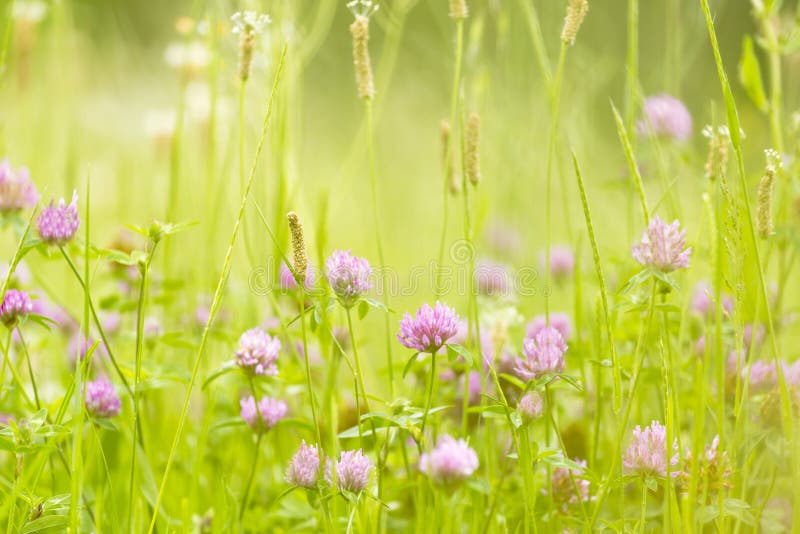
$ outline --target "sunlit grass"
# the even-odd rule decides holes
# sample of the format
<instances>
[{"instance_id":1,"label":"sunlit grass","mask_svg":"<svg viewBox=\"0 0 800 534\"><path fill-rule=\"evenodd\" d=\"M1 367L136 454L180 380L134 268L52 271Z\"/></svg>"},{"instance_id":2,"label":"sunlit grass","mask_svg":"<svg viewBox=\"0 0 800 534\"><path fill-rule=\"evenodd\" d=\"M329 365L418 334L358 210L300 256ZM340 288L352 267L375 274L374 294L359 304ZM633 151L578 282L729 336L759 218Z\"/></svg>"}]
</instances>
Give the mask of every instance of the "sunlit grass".
<instances>
[{"instance_id":1,"label":"sunlit grass","mask_svg":"<svg viewBox=\"0 0 800 534\"><path fill-rule=\"evenodd\" d=\"M800 151L796 57L800 12L781 3L668 0L663 2L403 0L219 2L121 3L117 5L11 0L0 10L0 242L8 269L2 273L0 410L0 523L6 532L591 532L797 532L800 528L800 393L795 262L800 244Z\"/></svg>"}]
</instances>

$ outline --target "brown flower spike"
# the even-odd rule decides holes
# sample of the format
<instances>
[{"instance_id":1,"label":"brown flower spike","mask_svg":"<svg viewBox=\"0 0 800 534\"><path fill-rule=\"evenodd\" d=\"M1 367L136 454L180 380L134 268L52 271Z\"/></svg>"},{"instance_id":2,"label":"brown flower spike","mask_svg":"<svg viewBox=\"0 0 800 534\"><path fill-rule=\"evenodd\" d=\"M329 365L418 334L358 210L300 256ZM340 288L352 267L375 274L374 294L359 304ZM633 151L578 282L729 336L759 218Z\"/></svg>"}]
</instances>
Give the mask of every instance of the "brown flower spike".
<instances>
[{"instance_id":1,"label":"brown flower spike","mask_svg":"<svg viewBox=\"0 0 800 534\"><path fill-rule=\"evenodd\" d=\"M480 125L481 121L480 116L474 112L469 115L466 128L465 152L467 177L473 185L477 185L480 180L480 154L479 150L480 140Z\"/></svg>"},{"instance_id":2,"label":"brown flower spike","mask_svg":"<svg viewBox=\"0 0 800 534\"><path fill-rule=\"evenodd\" d=\"M452 195L457 195L460 191L460 185L456 176L453 151L451 145L452 128L448 119L442 119L440 126L440 134L442 150L442 163L445 174L445 178L448 189Z\"/></svg>"},{"instance_id":3,"label":"brown flower spike","mask_svg":"<svg viewBox=\"0 0 800 534\"><path fill-rule=\"evenodd\" d=\"M293 255L293 265L295 278L299 286L302 287L306 278L306 273L308 264L308 260L304 238L304 234L302 225L296 213L294 212L288 212L287 217L290 230Z\"/></svg>"},{"instance_id":4,"label":"brown flower spike","mask_svg":"<svg viewBox=\"0 0 800 534\"><path fill-rule=\"evenodd\" d=\"M588 0L569 0L567 11L561 35L561 40L567 44L573 44L589 8Z\"/></svg>"},{"instance_id":5,"label":"brown flower spike","mask_svg":"<svg viewBox=\"0 0 800 534\"><path fill-rule=\"evenodd\" d=\"M468 14L468 8L465 0L450 0L450 16L455 19L465 19Z\"/></svg>"},{"instance_id":6,"label":"brown flower spike","mask_svg":"<svg viewBox=\"0 0 800 534\"><path fill-rule=\"evenodd\" d=\"M353 53L357 85L359 98L364 99L372 99L375 93L372 69L370 60L368 44L369 36L369 20L368 16L358 14L350 27L350 31L352 35L353 47Z\"/></svg>"}]
</instances>

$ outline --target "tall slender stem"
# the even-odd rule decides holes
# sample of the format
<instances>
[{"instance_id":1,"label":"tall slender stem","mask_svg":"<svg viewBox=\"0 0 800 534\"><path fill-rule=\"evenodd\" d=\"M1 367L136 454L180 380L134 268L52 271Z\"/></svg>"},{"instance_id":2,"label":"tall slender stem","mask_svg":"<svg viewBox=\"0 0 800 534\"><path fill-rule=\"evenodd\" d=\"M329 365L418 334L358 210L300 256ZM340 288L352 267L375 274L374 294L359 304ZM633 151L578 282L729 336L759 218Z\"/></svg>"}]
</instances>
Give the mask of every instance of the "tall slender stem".
<instances>
[{"instance_id":1,"label":"tall slender stem","mask_svg":"<svg viewBox=\"0 0 800 534\"><path fill-rule=\"evenodd\" d=\"M552 182L553 166L556 155L556 141L558 130L558 118L561 86L567 49L567 44L562 41L558 61L555 81L551 96L550 127L548 138L548 146L546 180L546 238L545 261L545 286L544 293L546 322L549 326L550 314L550 297L551 269L550 262L552 241Z\"/></svg>"},{"instance_id":2,"label":"tall slender stem","mask_svg":"<svg viewBox=\"0 0 800 534\"><path fill-rule=\"evenodd\" d=\"M784 146L782 120L782 84L781 61L781 45L777 36L769 13L764 13L761 17L760 26L766 42L766 48L769 62L770 92L768 111L773 148L780 154L784 154Z\"/></svg>"},{"instance_id":3,"label":"tall slender stem","mask_svg":"<svg viewBox=\"0 0 800 534\"><path fill-rule=\"evenodd\" d=\"M367 396L367 391L364 385L364 376L361 372L361 359L358 354L358 344L353 327L353 320L350 308L347 308L347 329L350 335L350 341L353 345L353 359L355 360L356 374L356 390L361 389L361 395L364 399L364 409L369 413L371 413ZM381 457L381 448L378 441L378 433L376 428L374 419L370 418L369 425L372 432L373 446L375 450L375 461L378 485L378 498L382 498L383 494L383 460ZM361 413L359 412L357 416L358 420L358 431L359 439L362 440L361 445L363 448L363 440L361 426ZM382 507L378 507L378 525L380 525L383 515ZM388 430L385 438L389 439Z\"/></svg>"},{"instance_id":4,"label":"tall slender stem","mask_svg":"<svg viewBox=\"0 0 800 534\"><path fill-rule=\"evenodd\" d=\"M298 282L298 298L300 314L300 320L305 372L306 383L312 415L312 419L318 445L322 447L321 431L320 431L316 408L316 404L311 377L309 350L305 320L305 293L302 281Z\"/></svg>"},{"instance_id":5,"label":"tall slender stem","mask_svg":"<svg viewBox=\"0 0 800 534\"><path fill-rule=\"evenodd\" d=\"M5 74L7 73L6 66L6 59L12 32L12 27L14 19L13 13L14 9L15 0L11 0L7 8L7 12L5 14L6 18L6 22L3 34L2 43L2 50L0 50L0 88L4 81ZM5 147L3 146L1 151L5 152Z\"/></svg>"},{"instance_id":6,"label":"tall slender stem","mask_svg":"<svg viewBox=\"0 0 800 534\"><path fill-rule=\"evenodd\" d=\"M229 276L232 260L233 250L238 233L239 227L243 218L251 186L254 179L256 166L263 146L269 124L273 104L283 69L287 47L284 45L276 72L274 83L268 102L261 133L250 174L241 202L217 285L198 349L195 357L188 389L186 393L174 437L153 509L153 513L148 530L149 534L153 533L159 514L159 510L177 448L181 438L187 415L192 392L198 375L201 361L213 322L216 317ZM320 431L317 426L317 437Z\"/></svg>"},{"instance_id":7,"label":"tall slender stem","mask_svg":"<svg viewBox=\"0 0 800 534\"><path fill-rule=\"evenodd\" d=\"M377 173L374 146L374 132L372 99L367 98L365 102L367 121L367 137L370 174L370 185L373 208L374 226L381 272L382 290L382 300L385 307L389 309L389 294L391 289L387 284L387 272L382 243L378 202L377 181ZM387 369L389 385L389 397L394 398L393 344L393 340L388 312L384 313L384 322L386 343Z\"/></svg>"},{"instance_id":8,"label":"tall slender stem","mask_svg":"<svg viewBox=\"0 0 800 534\"><path fill-rule=\"evenodd\" d=\"M639 0L628 0L627 35L627 64L626 83L627 99L625 113L625 123L627 131L633 131L636 110L638 83L638 32L639 10Z\"/></svg>"},{"instance_id":9,"label":"tall slender stem","mask_svg":"<svg viewBox=\"0 0 800 534\"><path fill-rule=\"evenodd\" d=\"M86 281L80 274L70 256L62 246L60 250L68 265L78 281L85 293L89 311L92 321L100 334L103 345L114 368L124 387L132 398L136 395L121 369L113 352L93 302L87 285L88 275L88 269L86 270ZM141 443L141 428L138 428L138 433ZM86 338L88 345L88 325Z\"/></svg>"},{"instance_id":10,"label":"tall slender stem","mask_svg":"<svg viewBox=\"0 0 800 534\"><path fill-rule=\"evenodd\" d=\"M137 448L137 439L141 444L144 451L144 436L140 434L140 420L139 416L141 369L142 356L144 341L144 316L149 284L149 268L158 242L153 242L149 249L144 263L140 265L141 276L137 304L136 329L135 359L133 408L134 426L133 430L129 487L128 512L128 528L133 528L132 520L136 471L135 471Z\"/></svg>"},{"instance_id":11,"label":"tall slender stem","mask_svg":"<svg viewBox=\"0 0 800 534\"><path fill-rule=\"evenodd\" d=\"M436 266L436 272L434 292L439 297L441 283L440 279L446 241L449 213L449 198L448 169L451 156L454 152L454 136L452 130L445 151L444 162L443 191L443 221L442 232L440 240L438 260ZM463 19L456 19L456 41L454 74L451 95L450 124L451 129L455 127L458 105L458 94L460 83L462 63L464 34Z\"/></svg>"},{"instance_id":12,"label":"tall slender stem","mask_svg":"<svg viewBox=\"0 0 800 534\"><path fill-rule=\"evenodd\" d=\"M370 414L369 402L367 396L357 348L357 343L353 326L352 319L351 309L347 307L346 312L348 327L348 331L353 348L356 376L356 390L360 388L361 396L363 399L365 410ZM379 499L382 495L383 487L383 463L380 452L381 448L378 441L378 434L375 426L374 419L369 419L376 459L376 468L378 492ZM360 442L363 448L363 437L360 411L357 415ZM380 519L382 515L381 506L378 511ZM388 428L387 430L387 440L388 438Z\"/></svg>"},{"instance_id":13,"label":"tall slender stem","mask_svg":"<svg viewBox=\"0 0 800 534\"><path fill-rule=\"evenodd\" d=\"M13 456L15 464L13 483L10 499L10 507L7 519L8 523L7 524L6 534L13 534L15 527L16 505L19 483L19 479L21 475L24 455L16 454Z\"/></svg>"},{"instance_id":14,"label":"tall slender stem","mask_svg":"<svg viewBox=\"0 0 800 534\"><path fill-rule=\"evenodd\" d=\"M665 401L666 455L665 499L664 528L665 532L671 532L671 525L673 521L672 498L672 467L671 460L674 453L672 445L676 438L675 423L676 401L673 389L673 366L668 327L668 311L666 307L666 299L662 298L663 311L663 322L660 345L663 369L663 377L665 390L664 397ZM665 351L664 347L665 341L667 346Z\"/></svg>"},{"instance_id":15,"label":"tall slender stem","mask_svg":"<svg viewBox=\"0 0 800 534\"><path fill-rule=\"evenodd\" d=\"M244 191L246 183L245 150L245 143L246 117L245 113L246 95L246 80L241 80L240 84L238 108L239 113L238 126L238 164L239 172L240 194ZM245 214L242 224L242 232L245 244L245 249L248 259L255 266L256 260L253 251L248 230L247 218Z\"/></svg>"},{"instance_id":16,"label":"tall slender stem","mask_svg":"<svg viewBox=\"0 0 800 534\"><path fill-rule=\"evenodd\" d=\"M0 370L0 389L4 389L5 381L5 372L10 363L9 361L8 352L10 349L13 330L8 328L8 332L6 337L6 341L4 345L0 346L0 350L2 350L3 358L2 368Z\"/></svg>"},{"instance_id":17,"label":"tall slender stem","mask_svg":"<svg viewBox=\"0 0 800 534\"><path fill-rule=\"evenodd\" d=\"M573 151L573 164L582 204L587 231L589 238L593 256L593 261L600 288L600 294L607 340L611 353L613 384L613 412L618 415L621 408L621 378L620 365L611 324L611 315L608 303L608 298L599 251L587 197L577 157Z\"/></svg>"},{"instance_id":18,"label":"tall slender stem","mask_svg":"<svg viewBox=\"0 0 800 534\"><path fill-rule=\"evenodd\" d=\"M522 472L523 483L524 515L524 532L527 534L530 530L530 526L531 522L535 522L534 512L532 508L532 503L530 497L532 493L532 488L533 482L531 474L533 470L533 464L528 427L527 425L520 428L520 440L521 444L520 451L520 468Z\"/></svg>"},{"instance_id":19,"label":"tall slender stem","mask_svg":"<svg viewBox=\"0 0 800 534\"><path fill-rule=\"evenodd\" d=\"M641 503L640 528L640 532L643 534L646 532L646 521L647 499L647 494L648 490L646 484L642 480L642 492Z\"/></svg>"},{"instance_id":20,"label":"tall slender stem","mask_svg":"<svg viewBox=\"0 0 800 534\"><path fill-rule=\"evenodd\" d=\"M425 408L421 424L421 431L423 442L426 423L431 406L433 394L434 385L436 381L436 354L431 351L431 372L429 378L427 391Z\"/></svg>"},{"instance_id":21,"label":"tall slender stem","mask_svg":"<svg viewBox=\"0 0 800 534\"><path fill-rule=\"evenodd\" d=\"M21 329L17 325L17 331L21 345L22 345L24 356L26 360L31 383L34 395L35 404L37 410L41 410L41 405L36 382L27 345L24 339Z\"/></svg>"},{"instance_id":22,"label":"tall slender stem","mask_svg":"<svg viewBox=\"0 0 800 534\"><path fill-rule=\"evenodd\" d=\"M363 447L363 437L360 407L358 400L359 395L364 400L366 412L370 412L368 405L360 363L360 358L358 352L357 343L354 334L350 309L348 308L346 312L350 341L353 347L354 363L356 371L356 386L355 384L357 399L357 423L359 436L360 446Z\"/></svg>"},{"instance_id":23,"label":"tall slender stem","mask_svg":"<svg viewBox=\"0 0 800 534\"><path fill-rule=\"evenodd\" d=\"M251 462L249 475L244 489L238 518L241 523L248 505L250 492L257 468L260 448L264 433L263 428L261 428L262 421L262 417L258 403L258 398L254 382L251 377L250 382L250 386L256 410L256 416L258 423L257 437L254 450L253 457Z\"/></svg>"},{"instance_id":24,"label":"tall slender stem","mask_svg":"<svg viewBox=\"0 0 800 534\"><path fill-rule=\"evenodd\" d=\"M23 382L13 362L10 361L11 335L11 330L9 329L8 341L3 351L4 359L3 368L8 367L11 372L13 381L14 381L19 389L20 393L27 404L34 408L35 404L31 399L24 387ZM0 387L2 384L0 381Z\"/></svg>"},{"instance_id":25,"label":"tall slender stem","mask_svg":"<svg viewBox=\"0 0 800 534\"><path fill-rule=\"evenodd\" d=\"M652 286L646 321L641 330L634 353L634 365L628 399L621 419L618 423L616 444L611 460L611 465L603 483L598 492L593 510L590 519L590 527L595 524L602 505L614 480L614 475L619 463L622 444L637 390L644 358L644 352L643 348L645 341L649 334L655 307L655 299L656 281L654 280ZM621 499L624 503L624 486L620 486L620 490L623 495Z\"/></svg>"},{"instance_id":26,"label":"tall slender stem","mask_svg":"<svg viewBox=\"0 0 800 534\"><path fill-rule=\"evenodd\" d=\"M179 197L180 179L180 175L181 169L180 164L184 117L186 105L186 92L187 84L185 80L181 80L179 94L178 108L175 125L171 141L170 150L170 158L169 181L166 215L166 222L174 222L177 217L177 205ZM164 261L166 266L165 271L169 272L170 263L172 259L170 252L170 245L169 240L165 245Z\"/></svg>"},{"instance_id":27,"label":"tall slender stem","mask_svg":"<svg viewBox=\"0 0 800 534\"><path fill-rule=\"evenodd\" d=\"M80 505L83 483L83 455L82 451L84 426L86 392L85 388L86 376L90 355L87 349L87 354L81 359L80 354L76 355L75 380L79 394L76 401L74 421L73 442L71 469L72 473L71 484L71 495L69 511L69 531L74 532L80 532ZM84 225L85 229L84 244L84 275L82 287L84 295L82 325L84 340L84 346L88 348L89 343L90 315L91 302L89 286L90 207L90 181L87 180L86 188L85 213ZM69 261L76 275L80 278L73 264ZM61 250L65 257L68 257L62 245Z\"/></svg>"},{"instance_id":28,"label":"tall slender stem","mask_svg":"<svg viewBox=\"0 0 800 534\"><path fill-rule=\"evenodd\" d=\"M726 107L726 115L731 142L735 150L741 192L745 207L747 233L754 253L754 265L756 265L760 292L759 298L766 304L769 303L769 296L754 223L742 151L740 126L738 112L729 81L725 71L716 35L713 18L710 11L708 0L699 0L704 15L720 84ZM792 414L791 400L780 359L776 339L771 307L765 304L765 314L780 395L782 432L787 443L795 445L796 439ZM791 465L795 475L800 474L800 454L797 446L791 446ZM793 520L793 529L800 532L800 519L796 514ZM800 504L800 487L796 487L794 494L795 505Z\"/></svg>"}]
</instances>

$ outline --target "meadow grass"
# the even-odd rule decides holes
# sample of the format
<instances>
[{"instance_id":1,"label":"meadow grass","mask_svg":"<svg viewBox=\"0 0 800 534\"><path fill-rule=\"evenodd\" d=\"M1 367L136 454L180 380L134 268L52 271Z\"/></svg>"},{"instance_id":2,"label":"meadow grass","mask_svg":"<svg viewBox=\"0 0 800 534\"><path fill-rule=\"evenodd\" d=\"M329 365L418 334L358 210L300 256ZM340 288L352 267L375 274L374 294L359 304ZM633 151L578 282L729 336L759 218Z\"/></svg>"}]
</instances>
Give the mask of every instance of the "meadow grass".
<instances>
[{"instance_id":1,"label":"meadow grass","mask_svg":"<svg viewBox=\"0 0 800 534\"><path fill-rule=\"evenodd\" d=\"M800 98L797 93L800 9L784 1L667 0L663 2L412 0L201 1L100 3L11 0L0 5L0 246L6 253L0 295L0 524L5 532L460 532L800 532L800 355L798 351L795 261L800 250Z\"/></svg>"}]
</instances>

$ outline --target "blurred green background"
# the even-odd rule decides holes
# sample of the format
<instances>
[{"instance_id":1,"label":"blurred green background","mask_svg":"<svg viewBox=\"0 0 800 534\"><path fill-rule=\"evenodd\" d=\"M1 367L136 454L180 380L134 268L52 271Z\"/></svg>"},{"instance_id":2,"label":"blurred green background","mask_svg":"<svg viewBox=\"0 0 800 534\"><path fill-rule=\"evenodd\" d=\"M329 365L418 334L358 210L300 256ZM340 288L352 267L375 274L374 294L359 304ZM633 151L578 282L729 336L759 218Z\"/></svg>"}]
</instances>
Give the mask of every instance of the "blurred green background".
<instances>
[{"instance_id":1,"label":"blurred green background","mask_svg":"<svg viewBox=\"0 0 800 534\"><path fill-rule=\"evenodd\" d=\"M237 36L231 34L230 15L241 8L270 13L274 20L258 50L253 75L247 87L247 167L252 159L280 47L288 42L287 68L253 195L285 238L283 213L295 208L309 229L324 224L327 237L310 235L311 256L326 255L334 247L349 248L376 261L366 162L363 108L354 87L349 25L352 19L343 0L290 0L278 2L54 2L22 46L19 25L13 27L1 91L0 150L15 165L27 165L44 196L67 196L91 175L95 241L107 244L125 223L142 224L165 217L171 169L178 177L176 219L200 221L200 226L176 239L175 249L182 251L183 276L212 291L240 198L236 157L238 79L236 75ZM441 183L439 121L449 113L455 31L444 0L384 1L371 26L371 55L377 76L376 137L381 218L388 264L401 271L436 257L441 227ZM519 232L523 247L505 260L517 265L536 265L545 240L543 196L549 114L546 95L534 55L526 18L517 0L473 1L467 25L463 91L467 109L482 114L482 183L474 196L480 256L498 256L480 237L496 223L512 225ZM584 231L569 153L574 148L585 171L590 201L601 229L600 244L606 258L624 258L640 232L622 150L613 124L610 102L625 110L626 1L594 0L577 42L569 51L562 96L561 138L554 196L554 241L576 243ZM643 96L667 91L685 101L694 118L694 134L687 144L669 149L669 168L680 202L656 207L664 217L681 217L692 242L698 239L706 143L700 131L705 123L723 123L719 86L699 1L668 0L640 2L640 78ZM744 35L755 32L748 1L712 1L724 60L734 82ZM169 43L200 40L211 48L212 63L186 87L163 58ZM764 165L759 140L767 130L767 119L753 107L736 81L734 86L748 140L746 161L754 183ZM555 62L565 2L536 2L551 62ZM636 148L652 205L661 199L653 148L643 139ZM258 264L266 261L273 251L252 210L247 219ZM790 57L784 71L786 111L797 109L797 61ZM183 94L185 109L176 172L168 141ZM460 199L451 200L449 242L461 236ZM193 17L201 26L183 37L175 28L180 17ZM242 251L235 266L242 284L251 268ZM6 28L10 3L4 3L2 28ZM216 111L209 120L209 104L213 98Z\"/></svg>"}]
</instances>

